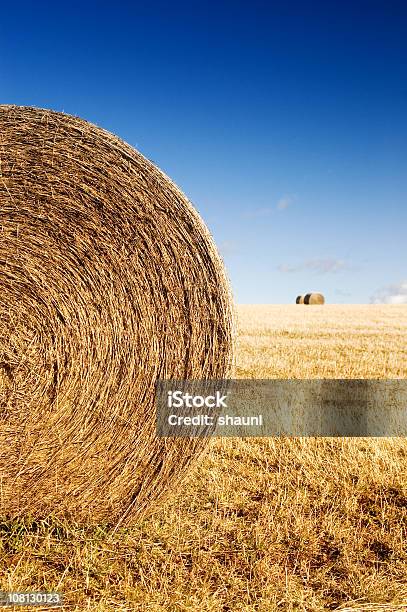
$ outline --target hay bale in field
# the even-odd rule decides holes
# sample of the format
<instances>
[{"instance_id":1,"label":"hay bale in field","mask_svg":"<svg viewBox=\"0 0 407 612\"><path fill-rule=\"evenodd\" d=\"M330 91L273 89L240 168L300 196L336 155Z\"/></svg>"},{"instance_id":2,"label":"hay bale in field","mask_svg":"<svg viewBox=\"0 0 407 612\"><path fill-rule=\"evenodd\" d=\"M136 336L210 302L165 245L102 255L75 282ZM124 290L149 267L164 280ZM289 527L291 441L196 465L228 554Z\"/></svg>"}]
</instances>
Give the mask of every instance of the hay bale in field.
<instances>
[{"instance_id":1,"label":"hay bale in field","mask_svg":"<svg viewBox=\"0 0 407 612\"><path fill-rule=\"evenodd\" d=\"M304 304L304 296L302 295L298 295L300 296L297 296L296 300L296 304Z\"/></svg>"},{"instance_id":2,"label":"hay bale in field","mask_svg":"<svg viewBox=\"0 0 407 612\"><path fill-rule=\"evenodd\" d=\"M115 136L80 119L56 112L25 107L0 106L0 439L1 517L53 514L84 522L130 523L179 482L191 461L201 453L206 440L158 438L155 432L154 390L157 379L210 379L230 376L232 363L233 321L229 285L214 243L201 218L180 190L146 158Z\"/></svg>"},{"instance_id":3,"label":"hay bale in field","mask_svg":"<svg viewBox=\"0 0 407 612\"><path fill-rule=\"evenodd\" d=\"M320 293L309 293L304 296L304 304L313 305L322 305L325 303L325 299L323 295Z\"/></svg>"}]
</instances>

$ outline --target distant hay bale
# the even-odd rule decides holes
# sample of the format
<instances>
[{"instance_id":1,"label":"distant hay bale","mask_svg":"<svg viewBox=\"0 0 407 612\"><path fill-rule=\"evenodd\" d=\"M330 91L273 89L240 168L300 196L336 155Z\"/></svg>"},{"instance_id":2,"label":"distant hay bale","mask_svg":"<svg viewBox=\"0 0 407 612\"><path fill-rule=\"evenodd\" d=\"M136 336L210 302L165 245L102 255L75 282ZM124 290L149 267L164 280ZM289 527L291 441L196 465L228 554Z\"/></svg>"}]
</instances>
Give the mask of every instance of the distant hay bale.
<instances>
[{"instance_id":1,"label":"distant hay bale","mask_svg":"<svg viewBox=\"0 0 407 612\"><path fill-rule=\"evenodd\" d=\"M181 481L191 461L200 455L206 443L203 439L157 438L155 431L154 391L157 379L208 379L230 377L234 328L229 284L211 236L196 211L175 184L141 154L111 134L80 119L50 111L26 107L0 106L0 441L1 517L57 515L80 522L130 523Z\"/></svg>"},{"instance_id":2,"label":"distant hay bale","mask_svg":"<svg viewBox=\"0 0 407 612\"><path fill-rule=\"evenodd\" d=\"M304 304L313 305L322 305L325 303L325 299L323 295L320 293L309 293L304 296Z\"/></svg>"},{"instance_id":3,"label":"distant hay bale","mask_svg":"<svg viewBox=\"0 0 407 612\"><path fill-rule=\"evenodd\" d=\"M302 295L298 295L300 296L297 296L296 300L296 304L304 304L304 296Z\"/></svg>"}]
</instances>

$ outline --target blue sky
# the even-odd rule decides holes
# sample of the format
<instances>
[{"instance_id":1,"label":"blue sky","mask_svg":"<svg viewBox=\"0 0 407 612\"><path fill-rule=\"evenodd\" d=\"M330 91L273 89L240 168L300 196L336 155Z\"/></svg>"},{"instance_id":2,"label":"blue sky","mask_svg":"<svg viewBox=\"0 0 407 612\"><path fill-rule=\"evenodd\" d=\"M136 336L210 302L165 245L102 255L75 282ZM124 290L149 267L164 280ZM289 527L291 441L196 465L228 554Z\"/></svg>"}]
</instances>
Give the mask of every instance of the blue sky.
<instances>
[{"instance_id":1,"label":"blue sky","mask_svg":"<svg viewBox=\"0 0 407 612\"><path fill-rule=\"evenodd\" d=\"M238 303L293 303L297 294L313 290L325 292L328 302L341 303L393 302L407 304L407 5L402 1L306 2L220 2L205 3L74 2L64 3L9 3L3 7L0 23L0 103L28 104L76 114L119 135L160 166L192 200L209 227L224 258Z\"/></svg>"}]
</instances>

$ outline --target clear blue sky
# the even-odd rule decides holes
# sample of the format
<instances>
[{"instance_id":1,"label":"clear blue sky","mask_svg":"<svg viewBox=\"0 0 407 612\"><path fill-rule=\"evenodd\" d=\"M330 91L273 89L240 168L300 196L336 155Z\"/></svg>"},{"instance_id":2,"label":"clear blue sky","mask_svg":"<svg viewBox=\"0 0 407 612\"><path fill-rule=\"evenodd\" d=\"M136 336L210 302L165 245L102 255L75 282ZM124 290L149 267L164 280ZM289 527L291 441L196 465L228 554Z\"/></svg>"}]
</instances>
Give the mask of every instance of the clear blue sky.
<instances>
[{"instance_id":1,"label":"clear blue sky","mask_svg":"<svg viewBox=\"0 0 407 612\"><path fill-rule=\"evenodd\" d=\"M45 107L78 115L117 134L154 161L186 192L208 225L224 257L238 303L291 303L299 292L322 290L330 302L407 302L407 4L403 1L281 2L142 2L10 2L3 5L0 20L0 102Z\"/></svg>"}]
</instances>

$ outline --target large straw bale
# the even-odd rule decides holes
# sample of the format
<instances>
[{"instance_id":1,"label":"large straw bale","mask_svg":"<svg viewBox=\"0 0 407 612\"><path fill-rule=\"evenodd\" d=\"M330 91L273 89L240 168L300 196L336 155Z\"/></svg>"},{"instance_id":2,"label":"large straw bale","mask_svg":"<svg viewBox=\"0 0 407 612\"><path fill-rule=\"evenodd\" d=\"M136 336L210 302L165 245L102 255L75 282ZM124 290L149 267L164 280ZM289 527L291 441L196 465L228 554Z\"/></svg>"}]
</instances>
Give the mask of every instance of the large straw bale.
<instances>
[{"instance_id":1,"label":"large straw bale","mask_svg":"<svg viewBox=\"0 0 407 612\"><path fill-rule=\"evenodd\" d=\"M154 391L157 379L222 378L231 374L233 326L230 292L224 269L212 239L200 217L180 190L146 158L115 136L80 119L60 113L26 107L0 106L0 516L42 516L52 513L82 522L131 522L179 484L191 462L203 451L205 440L156 437Z\"/></svg>"}]
</instances>

